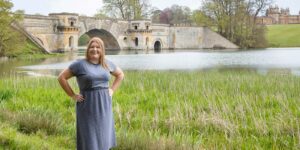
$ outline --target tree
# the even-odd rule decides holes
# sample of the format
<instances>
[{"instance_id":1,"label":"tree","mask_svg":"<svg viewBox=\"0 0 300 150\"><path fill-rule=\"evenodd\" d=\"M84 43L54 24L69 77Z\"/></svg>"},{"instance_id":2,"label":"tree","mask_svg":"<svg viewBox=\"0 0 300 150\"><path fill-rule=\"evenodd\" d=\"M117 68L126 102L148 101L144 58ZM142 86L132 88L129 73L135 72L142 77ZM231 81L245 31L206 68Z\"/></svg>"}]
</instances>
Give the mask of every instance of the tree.
<instances>
[{"instance_id":1,"label":"tree","mask_svg":"<svg viewBox=\"0 0 300 150\"><path fill-rule=\"evenodd\" d=\"M202 3L202 12L207 16L212 19L214 25L217 29L217 32L236 44L243 48L252 48L260 46L266 46L266 42L264 33L265 28L260 26L256 24L256 19L259 13L261 13L265 10L268 5L272 3L272 0L204 0Z\"/></svg>"},{"instance_id":2,"label":"tree","mask_svg":"<svg viewBox=\"0 0 300 150\"><path fill-rule=\"evenodd\" d=\"M153 23L160 23L160 14L163 12L157 8L153 8L156 9L152 12L151 19Z\"/></svg>"},{"instance_id":3,"label":"tree","mask_svg":"<svg viewBox=\"0 0 300 150\"><path fill-rule=\"evenodd\" d=\"M172 14L172 18L170 22L172 24L191 23L192 22L191 19L191 11L189 7L176 5L172 5L171 8Z\"/></svg>"},{"instance_id":4,"label":"tree","mask_svg":"<svg viewBox=\"0 0 300 150\"><path fill-rule=\"evenodd\" d=\"M213 20L207 16L200 10L194 10L191 17L193 22L194 23L199 26L213 26Z\"/></svg>"},{"instance_id":5,"label":"tree","mask_svg":"<svg viewBox=\"0 0 300 150\"><path fill-rule=\"evenodd\" d=\"M96 14L93 16L100 19L104 19L109 18L106 14L103 9L99 9L101 10L98 10ZM81 14L81 16L82 16L82 15Z\"/></svg>"},{"instance_id":6,"label":"tree","mask_svg":"<svg viewBox=\"0 0 300 150\"><path fill-rule=\"evenodd\" d=\"M153 11L152 16L152 21L157 23L172 24L181 24L183 23L190 24L193 22L192 19L191 15L192 13L189 7L176 5L173 5L169 8L165 8L165 9L161 11L162 10L157 10Z\"/></svg>"},{"instance_id":7,"label":"tree","mask_svg":"<svg viewBox=\"0 0 300 150\"><path fill-rule=\"evenodd\" d=\"M21 20L24 12L20 11L12 12L11 9L14 5L8 0L0 0L0 49L0 56L13 56L17 54L15 53L20 53L25 43L26 38L20 33L16 31L12 28L12 24L14 21Z\"/></svg>"},{"instance_id":8,"label":"tree","mask_svg":"<svg viewBox=\"0 0 300 150\"><path fill-rule=\"evenodd\" d=\"M103 9L103 13L110 17L115 18L117 18L128 19L126 18L128 6L128 0L103 0L103 5L104 3Z\"/></svg>"},{"instance_id":9,"label":"tree","mask_svg":"<svg viewBox=\"0 0 300 150\"><path fill-rule=\"evenodd\" d=\"M171 21L173 17L172 14L173 16L172 10L169 8L165 8L160 15L159 20L160 18L160 22L158 23L170 24Z\"/></svg>"},{"instance_id":10,"label":"tree","mask_svg":"<svg viewBox=\"0 0 300 150\"><path fill-rule=\"evenodd\" d=\"M254 22L256 22L257 16L261 13L265 12L267 8L267 6L270 6L273 2L273 0L249 0L248 3L249 9L249 13L252 14L253 18L254 16Z\"/></svg>"},{"instance_id":11,"label":"tree","mask_svg":"<svg viewBox=\"0 0 300 150\"><path fill-rule=\"evenodd\" d=\"M152 10L151 7L151 6L148 0L103 0L103 3L104 5L102 9L103 14L104 14L109 17L117 19L122 19L126 20L131 19L146 19L150 15Z\"/></svg>"}]
</instances>

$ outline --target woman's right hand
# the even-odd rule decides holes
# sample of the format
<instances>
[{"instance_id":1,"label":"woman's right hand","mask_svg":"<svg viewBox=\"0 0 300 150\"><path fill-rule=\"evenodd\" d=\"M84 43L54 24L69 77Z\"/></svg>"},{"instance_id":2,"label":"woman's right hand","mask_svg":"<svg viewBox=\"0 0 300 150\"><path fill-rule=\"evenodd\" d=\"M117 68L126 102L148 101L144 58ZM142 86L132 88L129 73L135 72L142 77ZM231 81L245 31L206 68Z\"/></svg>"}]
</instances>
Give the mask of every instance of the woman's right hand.
<instances>
[{"instance_id":1,"label":"woman's right hand","mask_svg":"<svg viewBox=\"0 0 300 150\"><path fill-rule=\"evenodd\" d=\"M82 102L84 99L82 95L78 94L73 94L75 95L71 96L74 101L78 102Z\"/></svg>"}]
</instances>

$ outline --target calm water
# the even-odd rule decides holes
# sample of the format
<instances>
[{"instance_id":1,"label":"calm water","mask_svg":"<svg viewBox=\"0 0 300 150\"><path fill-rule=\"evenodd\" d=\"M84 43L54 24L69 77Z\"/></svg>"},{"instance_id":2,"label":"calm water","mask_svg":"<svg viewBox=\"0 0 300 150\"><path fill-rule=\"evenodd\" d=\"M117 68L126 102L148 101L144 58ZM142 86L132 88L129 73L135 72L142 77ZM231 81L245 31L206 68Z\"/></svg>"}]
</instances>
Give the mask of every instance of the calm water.
<instances>
[{"instance_id":1,"label":"calm water","mask_svg":"<svg viewBox=\"0 0 300 150\"><path fill-rule=\"evenodd\" d=\"M276 49L253 50L243 51L218 51L188 50L164 51L160 53L136 51L107 52L107 58L114 62L124 70L188 70L186 71L195 70L200 70L205 71L213 69L241 69L254 70L262 74L266 74L272 72L277 72L285 74L289 74L300 75L300 48L280 48ZM77 59L84 58L83 51L76 53L69 53L64 57L22 62L20 61L0 61L0 71L2 74L11 74L12 71L16 74L22 74L36 76L56 76L63 69L68 67L70 63Z\"/></svg>"}]
</instances>

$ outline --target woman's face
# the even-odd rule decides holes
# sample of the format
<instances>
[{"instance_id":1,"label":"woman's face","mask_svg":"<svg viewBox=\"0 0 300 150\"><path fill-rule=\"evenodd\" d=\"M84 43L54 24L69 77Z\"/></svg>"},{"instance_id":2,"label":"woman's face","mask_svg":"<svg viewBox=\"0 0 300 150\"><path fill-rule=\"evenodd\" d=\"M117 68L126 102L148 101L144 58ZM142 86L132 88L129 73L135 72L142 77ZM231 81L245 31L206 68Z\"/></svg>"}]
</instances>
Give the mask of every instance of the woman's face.
<instances>
[{"instance_id":1,"label":"woman's face","mask_svg":"<svg viewBox=\"0 0 300 150\"><path fill-rule=\"evenodd\" d=\"M95 59L93 60L98 59L100 58L100 53L101 55L102 50L101 46L96 42L92 42L88 50L88 53L89 59Z\"/></svg>"}]
</instances>

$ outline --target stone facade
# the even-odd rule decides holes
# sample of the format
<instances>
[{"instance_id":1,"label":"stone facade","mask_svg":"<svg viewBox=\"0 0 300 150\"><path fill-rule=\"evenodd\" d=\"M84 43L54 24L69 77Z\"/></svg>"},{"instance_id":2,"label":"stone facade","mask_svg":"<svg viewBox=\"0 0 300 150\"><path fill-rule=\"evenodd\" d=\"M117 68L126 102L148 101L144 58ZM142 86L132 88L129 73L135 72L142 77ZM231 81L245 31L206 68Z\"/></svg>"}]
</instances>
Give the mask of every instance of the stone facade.
<instances>
[{"instance_id":1,"label":"stone facade","mask_svg":"<svg viewBox=\"0 0 300 150\"><path fill-rule=\"evenodd\" d=\"M78 14L70 13L52 13L48 16L32 15L25 15L24 21L21 24L27 32L40 41L47 50L52 52L59 51L70 51L78 49L78 38L84 34L86 34L91 37L98 36L103 40L107 49L115 50L132 49L146 50L147 49L154 49L158 50L165 49L190 49L213 48L219 47L224 48L239 48L237 46L218 34L204 27L194 27L178 25L176 26L172 26L168 24L154 24L149 20L130 20L126 21L122 20L105 20L92 17L79 16Z\"/></svg>"},{"instance_id":2,"label":"stone facade","mask_svg":"<svg viewBox=\"0 0 300 150\"><path fill-rule=\"evenodd\" d=\"M283 9L282 7L280 10L278 6L272 7L274 6L270 6L268 10L267 8L266 15L267 16L260 17L257 19L257 23L260 24L268 25L279 24L300 24L300 12L299 10L299 15L290 15L290 11L289 8Z\"/></svg>"}]
</instances>

